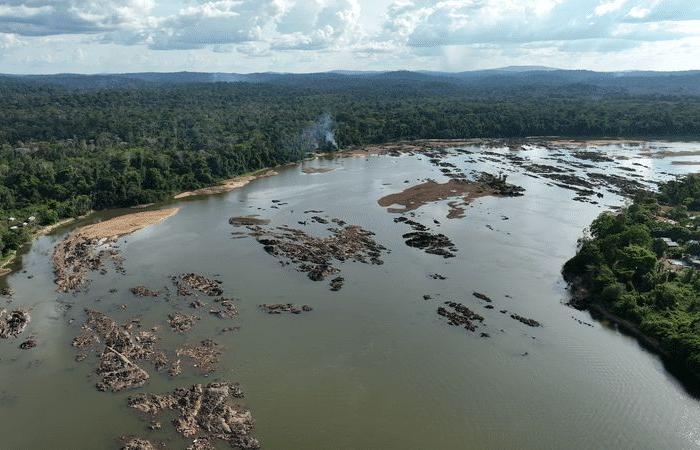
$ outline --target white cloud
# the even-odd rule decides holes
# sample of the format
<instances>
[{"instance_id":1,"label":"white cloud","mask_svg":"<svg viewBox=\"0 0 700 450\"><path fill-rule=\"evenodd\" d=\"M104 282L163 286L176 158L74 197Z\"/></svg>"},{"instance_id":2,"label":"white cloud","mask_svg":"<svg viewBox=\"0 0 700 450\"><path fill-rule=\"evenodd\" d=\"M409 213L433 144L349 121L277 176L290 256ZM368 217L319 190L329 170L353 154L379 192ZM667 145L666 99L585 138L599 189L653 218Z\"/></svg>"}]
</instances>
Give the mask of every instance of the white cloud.
<instances>
[{"instance_id":1,"label":"white cloud","mask_svg":"<svg viewBox=\"0 0 700 450\"><path fill-rule=\"evenodd\" d=\"M153 0L62 0L58 1L44 0L4 0L0 7L0 32L11 33L27 36L44 36L62 34L76 34L97 33L135 25L153 9Z\"/></svg>"},{"instance_id":2,"label":"white cloud","mask_svg":"<svg viewBox=\"0 0 700 450\"><path fill-rule=\"evenodd\" d=\"M621 64L627 54L641 57L639 64L659 64L672 58L685 66L695 64L686 54L697 54L695 47L700 39L700 1L692 0L393 0L212 0L0 0L0 48L3 52L2 67L30 67L32 58L40 68L53 64L83 64L78 56L85 54L84 64L102 64L116 54L134 56L108 65L153 64L157 67L180 67L184 64L208 64L193 70L220 69L227 64L241 64L243 68L283 70L305 64L314 64L304 70L319 70L323 67L358 69L390 67L465 70L480 65L540 64L555 65L575 64L614 52L609 65ZM683 59L670 54L659 60L663 48L684 53ZM658 60L652 61L639 52L653 50Z\"/></svg>"}]
</instances>

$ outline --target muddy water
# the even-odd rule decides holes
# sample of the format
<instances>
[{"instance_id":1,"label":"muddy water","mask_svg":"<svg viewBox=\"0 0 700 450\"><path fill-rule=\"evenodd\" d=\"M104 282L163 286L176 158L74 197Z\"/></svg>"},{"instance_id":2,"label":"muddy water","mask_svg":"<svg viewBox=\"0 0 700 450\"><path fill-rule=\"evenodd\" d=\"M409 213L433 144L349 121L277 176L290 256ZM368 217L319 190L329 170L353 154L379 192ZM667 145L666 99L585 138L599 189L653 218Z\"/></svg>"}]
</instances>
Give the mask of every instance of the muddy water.
<instances>
[{"instance_id":1,"label":"muddy water","mask_svg":"<svg viewBox=\"0 0 700 450\"><path fill-rule=\"evenodd\" d=\"M467 208L465 219L447 219L447 201L418 208L414 219L451 238L459 249L455 258L445 259L406 246L400 236L410 230L378 204L376 199L431 178L443 182L447 179L423 155L357 157L306 162L304 167L333 168L333 172L306 174L296 166L227 194L179 202L179 215L120 240L127 274L93 274L88 292L64 295L55 293L49 257L53 247L70 229L37 239L23 259L23 270L6 278L16 293L10 306L31 308L32 321L22 337L34 335L40 344L34 350L18 350L19 340L0 340L0 448L118 449L120 435L137 434L179 449L188 446L165 420L161 431L147 431L147 424L125 406L128 393L112 394L95 391L94 357L78 363L69 342L78 332L86 306L105 312L122 321L138 315L146 326L159 325L167 347L211 337L225 348L218 371L206 378L189 369L174 381L149 369L153 378L139 391L158 392L218 378L241 382L257 424L257 435L265 448L380 448L385 449L470 448L692 448L700 446L700 403L667 371L659 359L622 334L565 305L566 296L559 268L573 253L584 228L601 211L624 201L604 188L598 204L571 201L576 193L526 175L506 158L509 149L488 149L501 156L482 157L478 148L466 148L474 153L455 152L445 158L465 170L507 171L510 181L526 188L525 196L517 198L479 198ZM291 266L283 267L252 238L232 239L228 217L258 214L275 224L296 226L312 208L376 232L376 240L391 250L381 266L347 263L340 266L347 282L339 292L329 291L327 282L312 282ZM127 289L140 284L156 289L170 284L169 274L195 271L223 279L225 294L238 298L240 317L231 323L197 312L202 318L188 335L173 334L166 325L167 314L175 310L192 313L185 303L134 297ZM584 162L602 170L628 176L634 172L645 182L695 170L692 166L671 164L671 160L700 160L698 156L658 159L638 156L647 146L595 148L617 158L614 162ZM446 324L435 310L445 300L458 300L485 317L486 338ZM533 162L556 165L574 161L568 150L532 148L517 153ZM315 310L300 316L263 314L256 305L277 302L310 304ZM508 317L511 312L540 321L542 328L530 328ZM680 150L699 150L700 144L654 144ZM476 290L493 298L494 310L471 295ZM326 228L310 222L304 229L319 234ZM237 332L221 333L223 326L241 326ZM431 273L441 273L447 280L429 279ZM274 199L287 204L272 209Z\"/></svg>"}]
</instances>

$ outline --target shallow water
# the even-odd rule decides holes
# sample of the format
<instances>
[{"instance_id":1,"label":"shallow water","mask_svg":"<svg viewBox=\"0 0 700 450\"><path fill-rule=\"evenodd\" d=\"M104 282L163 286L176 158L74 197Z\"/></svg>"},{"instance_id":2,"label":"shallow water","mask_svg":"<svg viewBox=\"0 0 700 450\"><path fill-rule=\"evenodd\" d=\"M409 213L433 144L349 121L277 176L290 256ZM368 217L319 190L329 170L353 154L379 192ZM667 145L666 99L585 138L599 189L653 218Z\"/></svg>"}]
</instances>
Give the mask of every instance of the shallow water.
<instances>
[{"instance_id":1,"label":"shallow water","mask_svg":"<svg viewBox=\"0 0 700 450\"><path fill-rule=\"evenodd\" d=\"M127 275L93 273L88 292L64 295L55 293L49 254L70 227L36 240L23 259L23 270L6 278L16 293L9 307L31 307L32 321L21 338L36 335L40 346L24 352L16 347L21 340L0 341L0 415L3 448L118 448L120 435L137 434L181 449L189 445L165 422L160 432L147 431L147 422L125 406L129 392L114 394L97 392L94 356L78 364L70 344L84 318L83 307L98 309L121 321L138 315L146 326L159 325L167 347L211 337L225 347L219 369L207 379L189 369L173 380L146 367L153 377L139 392L161 392L217 378L240 382L257 423L256 434L265 448L380 448L384 449L471 448L690 448L700 447L700 405L666 369L659 359L626 336L565 305L566 294L559 270L573 254L582 231L602 210L625 201L604 189L600 205L571 201L576 193L527 176L506 158L478 155L483 149L467 147L471 154L454 151L447 159L465 170L509 171L509 181L527 188L523 198L480 198L469 206L464 219L447 219L446 201L418 208L415 219L452 238L459 250L455 258L445 259L405 246L401 235L411 230L377 204L377 198L429 179L447 180L423 155L355 157L309 161L306 166L335 168L331 173L304 174L299 166L281 169L279 175L261 179L228 194L178 202L179 215L120 240ZM329 291L327 282L313 282L291 266L283 267L252 238L232 239L228 217L252 214L296 227L312 208L376 232L376 240L391 250L380 267L349 262L340 266L347 282L339 292ZM206 309L193 312L182 302L134 297L127 289L140 283L156 289L170 284L169 274L195 271L222 279L226 296L238 297L239 319L227 321L207 316ZM619 167L631 167L647 181L668 179L668 174L695 172L694 166L670 164L672 160L699 161L698 156L655 159L638 155L648 149L699 150L698 143L657 143L641 146L604 146L596 149L617 159L586 170L631 175ZM485 317L485 327L475 333L447 325L435 310L445 300L458 300ZM559 165L572 160L568 150L533 148L516 153L536 163ZM171 333L164 321L174 309L203 316L189 334ZM314 311L303 315L266 315L256 305L281 302L313 305ZM530 328L508 317L511 312L539 320L542 328ZM494 310L471 294L480 291L493 298ZM309 223L304 230L321 234L325 227ZM241 326L239 331L221 334L222 326ZM430 273L444 274L448 280L432 280ZM502 155L513 153L505 148L487 150ZM272 199L288 203L274 210Z\"/></svg>"}]
</instances>

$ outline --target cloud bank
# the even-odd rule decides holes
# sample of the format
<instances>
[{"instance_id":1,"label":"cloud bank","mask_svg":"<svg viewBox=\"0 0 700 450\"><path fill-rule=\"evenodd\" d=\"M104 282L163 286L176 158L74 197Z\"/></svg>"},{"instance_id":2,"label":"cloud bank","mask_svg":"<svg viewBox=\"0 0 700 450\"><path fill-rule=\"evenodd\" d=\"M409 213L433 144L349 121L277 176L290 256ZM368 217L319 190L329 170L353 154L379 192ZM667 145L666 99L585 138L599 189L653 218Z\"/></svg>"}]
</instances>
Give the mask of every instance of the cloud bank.
<instances>
[{"instance_id":1,"label":"cloud bank","mask_svg":"<svg viewBox=\"0 0 700 450\"><path fill-rule=\"evenodd\" d=\"M268 70L298 70L299 65L328 60L343 61L346 68L376 67L379 63L410 66L438 61L444 70L459 63L460 54L465 63L481 56L494 62L554 58L551 65L559 65L582 58L610 58L610 54L625 54L630 62L633 56L654 55L664 51L689 52L684 58L680 53L669 55L680 61L691 54L700 56L700 2L691 0L303 0L2 0L0 6L0 67L11 67L5 55L11 52L20 57L17 64L28 64L52 49L79 49L101 61L100 48L106 53L116 48L137 58L147 55L168 65L176 53L188 52L190 60L210 61L228 54L237 55L238 60L229 59L230 65L245 60ZM377 3L370 5L369 1L381 3L381 17L376 17Z\"/></svg>"}]
</instances>

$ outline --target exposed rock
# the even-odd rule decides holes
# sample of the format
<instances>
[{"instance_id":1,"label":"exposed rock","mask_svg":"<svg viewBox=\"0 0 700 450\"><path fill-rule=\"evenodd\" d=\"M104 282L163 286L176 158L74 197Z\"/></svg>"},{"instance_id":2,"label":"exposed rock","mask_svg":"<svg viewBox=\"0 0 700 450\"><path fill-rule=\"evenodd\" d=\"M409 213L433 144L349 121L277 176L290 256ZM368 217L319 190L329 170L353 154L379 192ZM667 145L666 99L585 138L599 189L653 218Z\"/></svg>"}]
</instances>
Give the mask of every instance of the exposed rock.
<instances>
[{"instance_id":1,"label":"exposed rock","mask_svg":"<svg viewBox=\"0 0 700 450\"><path fill-rule=\"evenodd\" d=\"M143 297L158 297L160 293L159 291L153 290L150 289L145 286L140 285L130 288L131 293L136 296Z\"/></svg>"},{"instance_id":2,"label":"exposed rock","mask_svg":"<svg viewBox=\"0 0 700 450\"><path fill-rule=\"evenodd\" d=\"M511 314L511 316L510 317L521 322L522 323L531 327L540 327L541 325L538 321L518 315L519 314Z\"/></svg>"},{"instance_id":3,"label":"exposed rock","mask_svg":"<svg viewBox=\"0 0 700 450\"><path fill-rule=\"evenodd\" d=\"M429 232L418 231L404 234L403 237L405 240L406 245L421 249L426 253L442 256L444 258L449 258L454 257L457 249L449 238L443 234L433 234Z\"/></svg>"},{"instance_id":4,"label":"exposed rock","mask_svg":"<svg viewBox=\"0 0 700 450\"><path fill-rule=\"evenodd\" d=\"M30 337L30 338L23 342L19 345L19 348L23 350L31 349L37 346L38 344L35 338L34 337Z\"/></svg>"},{"instance_id":5,"label":"exposed rock","mask_svg":"<svg viewBox=\"0 0 700 450\"><path fill-rule=\"evenodd\" d=\"M209 313L218 317L222 319L233 319L238 315L238 311L232 299L222 298L215 299L215 303L216 303L222 307L220 309L210 308Z\"/></svg>"},{"instance_id":6,"label":"exposed rock","mask_svg":"<svg viewBox=\"0 0 700 450\"><path fill-rule=\"evenodd\" d=\"M177 213L179 208L140 212L117 217L101 222L85 226L72 233L55 247L52 259L54 264L55 281L58 291L66 292L78 289L86 283L89 272L99 270L106 272L103 267L104 260L108 258L112 260L117 271L123 272L123 259L115 244L120 236L126 235L150 225L157 223Z\"/></svg>"},{"instance_id":7,"label":"exposed rock","mask_svg":"<svg viewBox=\"0 0 700 450\"><path fill-rule=\"evenodd\" d=\"M194 325L199 318L198 316L193 315L189 315L178 313L168 314L168 322L172 330L178 332L186 332L190 330Z\"/></svg>"},{"instance_id":8,"label":"exposed rock","mask_svg":"<svg viewBox=\"0 0 700 450\"><path fill-rule=\"evenodd\" d=\"M185 437L192 437L224 440L234 447L245 449L255 449L260 447L259 441L251 435L254 423L249 410L230 401L235 398L241 398L243 394L236 384L224 382L218 382L205 385L197 384L185 389L181 388L175 389L173 393L164 395L140 394L130 397L128 403L130 407L151 415L157 415L166 410L173 410L179 416L172 421L177 431Z\"/></svg>"},{"instance_id":9,"label":"exposed rock","mask_svg":"<svg viewBox=\"0 0 700 450\"><path fill-rule=\"evenodd\" d=\"M215 367L218 363L221 352L217 343L210 339L207 339L202 341L197 345L186 344L175 352L178 357L184 356L192 360L194 367L196 367L203 373L209 373L214 371Z\"/></svg>"},{"instance_id":10,"label":"exposed rock","mask_svg":"<svg viewBox=\"0 0 700 450\"><path fill-rule=\"evenodd\" d=\"M172 278L177 287L178 295L183 296L187 296L192 295L192 290L196 290L208 296L219 296L223 294L223 291L220 286L220 282L208 278L202 275L191 273L182 274L177 277L173 276Z\"/></svg>"},{"instance_id":11,"label":"exposed rock","mask_svg":"<svg viewBox=\"0 0 700 450\"><path fill-rule=\"evenodd\" d=\"M263 247L266 252L273 256L278 257L283 264L293 263L313 281L321 281L341 270L333 265L335 261L343 262L352 261L363 263L382 264L381 255L386 249L373 240L374 233L355 225L328 228L330 236L318 237L308 234L302 230L284 226L268 229L261 227L250 227L251 233ZM332 286L340 287L338 282L334 282Z\"/></svg>"},{"instance_id":12,"label":"exposed rock","mask_svg":"<svg viewBox=\"0 0 700 450\"><path fill-rule=\"evenodd\" d=\"M280 314L284 312L295 314L299 314L303 312L307 312L312 311L312 307L308 305L296 305L289 303L285 304L263 304L259 306L269 314Z\"/></svg>"},{"instance_id":13,"label":"exposed rock","mask_svg":"<svg viewBox=\"0 0 700 450\"><path fill-rule=\"evenodd\" d=\"M342 277L337 277L330 281L330 290L333 291L339 291L342 287L344 283L344 278Z\"/></svg>"},{"instance_id":14,"label":"exposed rock","mask_svg":"<svg viewBox=\"0 0 700 450\"><path fill-rule=\"evenodd\" d=\"M482 293L477 292L473 292L473 296L477 298L490 303L491 302L492 302L491 298L486 295Z\"/></svg>"},{"instance_id":15,"label":"exposed rock","mask_svg":"<svg viewBox=\"0 0 700 450\"><path fill-rule=\"evenodd\" d=\"M6 309L0 309L0 338L18 337L26 328L31 319L31 318L28 312L23 310L15 310L8 313Z\"/></svg>"},{"instance_id":16,"label":"exposed rock","mask_svg":"<svg viewBox=\"0 0 700 450\"><path fill-rule=\"evenodd\" d=\"M122 450L155 450L158 448L148 440L136 437L131 438L125 438L126 441L122 447L121 446Z\"/></svg>"},{"instance_id":17,"label":"exposed rock","mask_svg":"<svg viewBox=\"0 0 700 450\"><path fill-rule=\"evenodd\" d=\"M80 335L73 340L73 346L77 348L95 347L102 348L100 359L96 372L102 379L96 386L101 391L111 390L115 392L130 388L141 386L149 380L149 375L138 363L142 361L153 361L161 354L155 350L156 337L154 333L147 331L132 332L133 322L123 326L118 325L114 320L102 313L92 310L86 310L88 316Z\"/></svg>"},{"instance_id":18,"label":"exposed rock","mask_svg":"<svg viewBox=\"0 0 700 450\"><path fill-rule=\"evenodd\" d=\"M470 331L476 331L477 326L476 322L483 323L484 318L478 314L472 311L464 305L456 302L445 302L446 307L438 307L437 314L447 318L450 325L462 327Z\"/></svg>"}]
</instances>

